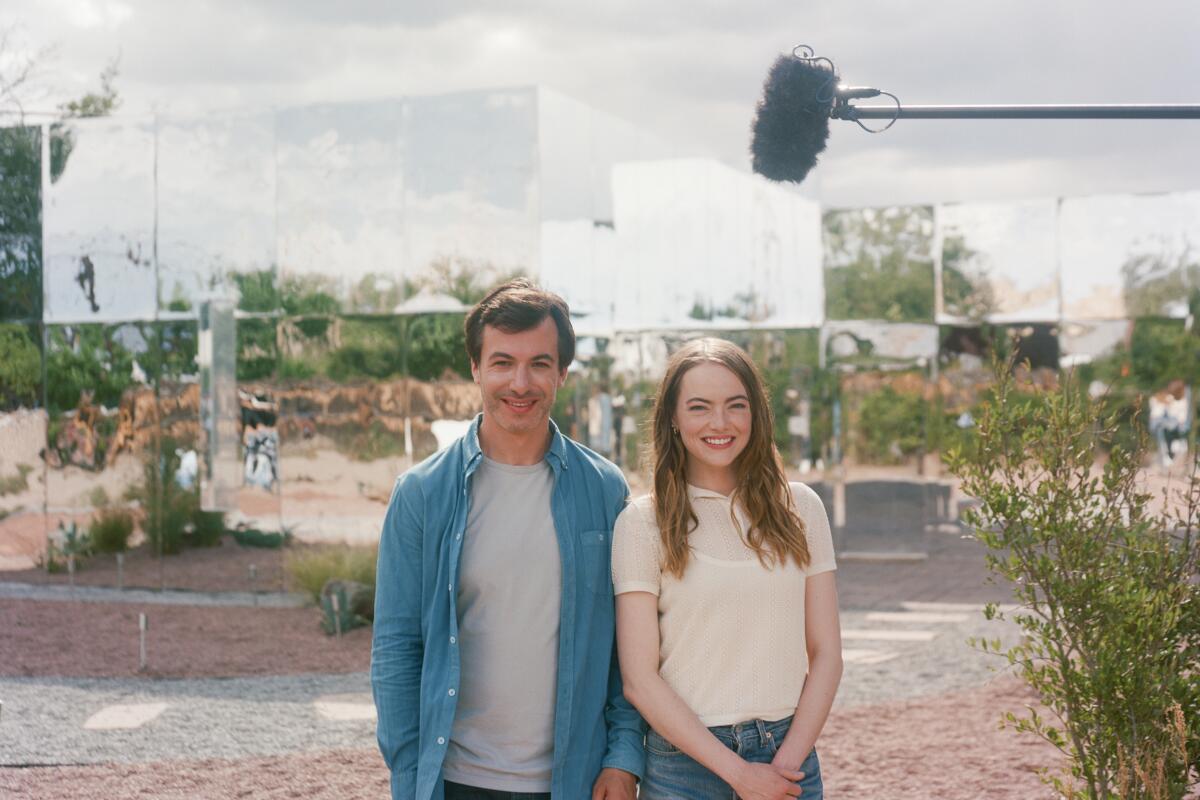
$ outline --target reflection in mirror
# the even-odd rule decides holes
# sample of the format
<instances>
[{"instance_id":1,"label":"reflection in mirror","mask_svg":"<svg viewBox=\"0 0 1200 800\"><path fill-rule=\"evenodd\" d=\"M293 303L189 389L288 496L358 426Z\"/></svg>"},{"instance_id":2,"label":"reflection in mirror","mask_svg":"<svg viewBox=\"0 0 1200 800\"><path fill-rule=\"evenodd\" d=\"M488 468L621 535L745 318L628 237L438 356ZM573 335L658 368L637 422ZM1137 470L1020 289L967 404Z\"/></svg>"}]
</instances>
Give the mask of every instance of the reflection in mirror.
<instances>
[{"instance_id":1,"label":"reflection in mirror","mask_svg":"<svg viewBox=\"0 0 1200 800\"><path fill-rule=\"evenodd\" d=\"M41 130L33 127L0 127L0 287L0 321L7 320L36 322L42 319L42 191Z\"/></svg>"},{"instance_id":2,"label":"reflection in mirror","mask_svg":"<svg viewBox=\"0 0 1200 800\"><path fill-rule=\"evenodd\" d=\"M932 252L934 231L932 206L902 206L873 209L857 209L825 212L823 216L826 314L829 319L869 319L893 322L932 322L934 315L934 281Z\"/></svg>"},{"instance_id":3,"label":"reflection in mirror","mask_svg":"<svg viewBox=\"0 0 1200 800\"><path fill-rule=\"evenodd\" d=\"M44 456L46 449L47 416L42 405L43 390L40 324L0 323L0 570L28 570L45 561L46 523L44 518L46 466Z\"/></svg>"},{"instance_id":4,"label":"reflection in mirror","mask_svg":"<svg viewBox=\"0 0 1200 800\"><path fill-rule=\"evenodd\" d=\"M55 129L52 145L53 161L45 208L46 315L48 323L152 319L156 310L156 281L154 259L155 192L154 177L155 130L152 122L131 120L75 119Z\"/></svg>"},{"instance_id":5,"label":"reflection in mirror","mask_svg":"<svg viewBox=\"0 0 1200 800\"><path fill-rule=\"evenodd\" d=\"M46 473L46 528L49 534L44 561L46 579L112 586L127 578L143 586L157 585L156 550L144 544L148 534L144 513L155 505L156 489L144 479L158 429L153 383L158 359L152 323L127 323L119 325L47 325L45 359L47 428L44 446ZM142 566L136 575L118 575L116 555L136 547ZM71 576L69 567L73 562L77 573Z\"/></svg>"},{"instance_id":6,"label":"reflection in mirror","mask_svg":"<svg viewBox=\"0 0 1200 800\"><path fill-rule=\"evenodd\" d=\"M1171 194L1104 196L1063 199L1060 224L1064 318L1071 319L1117 319L1129 317L1186 317L1188 287L1200 286L1200 265L1196 256L1200 243L1200 191Z\"/></svg>"},{"instance_id":7,"label":"reflection in mirror","mask_svg":"<svg viewBox=\"0 0 1200 800\"><path fill-rule=\"evenodd\" d=\"M616 324L622 327L659 326L677 327L692 324L689 320L717 323L715 327L783 326L814 327L824 318L820 278L821 231L818 205L759 178L707 159L677 159L673 160L617 164L613 171L615 263L597 266L611 280ZM563 244L575 242L577 247L591 246L587 239L551 239L558 272L571 269L571 253L558 253ZM572 289L582 294L587 285Z\"/></svg>"},{"instance_id":8,"label":"reflection in mirror","mask_svg":"<svg viewBox=\"0 0 1200 800\"><path fill-rule=\"evenodd\" d=\"M280 272L284 282L325 281L336 303L326 313L343 309L352 312L381 313L389 311L404 298L405 259L403 170L401 162L402 101L382 101L373 103L326 105L283 110L277 114L278 165L278 229ZM314 308L288 308L289 314L312 313Z\"/></svg>"},{"instance_id":9,"label":"reflection in mirror","mask_svg":"<svg viewBox=\"0 0 1200 800\"><path fill-rule=\"evenodd\" d=\"M439 263L468 263L485 272L489 283L497 277L531 269L537 262L540 214L536 175L537 122L535 89L470 92L405 99L403 129L405 276L425 275Z\"/></svg>"},{"instance_id":10,"label":"reflection in mirror","mask_svg":"<svg viewBox=\"0 0 1200 800\"><path fill-rule=\"evenodd\" d=\"M937 215L942 241L942 305L944 321L977 322L1056 322L1060 316L1059 282L1057 256L1057 201L1051 199L1002 204L957 204L937 207Z\"/></svg>"},{"instance_id":11,"label":"reflection in mirror","mask_svg":"<svg viewBox=\"0 0 1200 800\"><path fill-rule=\"evenodd\" d=\"M158 202L157 251L160 284L159 299L161 309L179 311L194 310L209 293L226 285L231 275L272 269L276 259L274 125L271 113L228 114L196 119L160 117L158 139Z\"/></svg>"}]
</instances>

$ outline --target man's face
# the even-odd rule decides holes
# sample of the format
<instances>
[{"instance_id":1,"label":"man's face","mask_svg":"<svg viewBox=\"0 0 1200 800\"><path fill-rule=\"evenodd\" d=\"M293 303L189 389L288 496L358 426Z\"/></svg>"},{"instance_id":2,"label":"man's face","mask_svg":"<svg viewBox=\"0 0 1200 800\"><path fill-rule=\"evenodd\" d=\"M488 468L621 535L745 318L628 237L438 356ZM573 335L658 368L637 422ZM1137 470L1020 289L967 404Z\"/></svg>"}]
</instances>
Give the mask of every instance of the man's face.
<instances>
[{"instance_id":1,"label":"man's face","mask_svg":"<svg viewBox=\"0 0 1200 800\"><path fill-rule=\"evenodd\" d=\"M489 325L483 327L480 363L472 365L472 374L481 391L485 417L488 422L513 435L544 435L557 390L565 382L566 370L558 367L558 333L552 318L547 317L537 327L518 333L509 333Z\"/></svg>"}]
</instances>

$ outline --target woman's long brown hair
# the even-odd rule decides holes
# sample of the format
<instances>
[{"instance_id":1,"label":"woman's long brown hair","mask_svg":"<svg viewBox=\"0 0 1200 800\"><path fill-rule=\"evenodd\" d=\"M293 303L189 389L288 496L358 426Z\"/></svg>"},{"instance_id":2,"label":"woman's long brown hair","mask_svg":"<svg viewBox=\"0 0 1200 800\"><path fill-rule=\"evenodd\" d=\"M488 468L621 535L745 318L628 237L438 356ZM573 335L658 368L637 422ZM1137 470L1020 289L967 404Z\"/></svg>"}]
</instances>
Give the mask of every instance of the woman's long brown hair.
<instances>
[{"instance_id":1,"label":"woman's long brown hair","mask_svg":"<svg viewBox=\"0 0 1200 800\"><path fill-rule=\"evenodd\" d=\"M673 431L673 420L683 376L688 370L702 363L715 363L727 368L737 376L747 391L751 413L751 429L748 443L733 464L737 481L731 500L745 510L750 529L743 532L747 546L754 550L765 567L785 563L790 557L802 568L810 562L804 522L796 513L794 500L780 457L773 440L774 421L763 377L748 355L734 344L713 337L690 341L671 356L655 402L652 420L654 506L664 550L664 570L681 578L689 560L688 534L699 524L687 490L687 453L680 436Z\"/></svg>"}]
</instances>

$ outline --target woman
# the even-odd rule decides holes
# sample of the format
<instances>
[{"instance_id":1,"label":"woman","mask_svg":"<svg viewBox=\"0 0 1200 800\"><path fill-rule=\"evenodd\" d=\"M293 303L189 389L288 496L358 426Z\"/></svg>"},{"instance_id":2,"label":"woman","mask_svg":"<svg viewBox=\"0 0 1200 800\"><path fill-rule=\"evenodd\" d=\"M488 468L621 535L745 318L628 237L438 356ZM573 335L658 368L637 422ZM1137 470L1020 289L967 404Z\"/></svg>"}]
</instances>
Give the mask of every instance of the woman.
<instances>
[{"instance_id":1,"label":"woman","mask_svg":"<svg viewBox=\"0 0 1200 800\"><path fill-rule=\"evenodd\" d=\"M815 741L828 715L843 670L831 536L822 503L806 485L788 483L772 438L773 420L762 377L744 351L723 340L708 338L690 342L671 357L653 412L654 494L634 500L618 518L614 535L613 569L617 608L618 652L626 696L649 723L646 773L639 796L643 800L737 798L744 800L823 797Z\"/></svg>"}]
</instances>

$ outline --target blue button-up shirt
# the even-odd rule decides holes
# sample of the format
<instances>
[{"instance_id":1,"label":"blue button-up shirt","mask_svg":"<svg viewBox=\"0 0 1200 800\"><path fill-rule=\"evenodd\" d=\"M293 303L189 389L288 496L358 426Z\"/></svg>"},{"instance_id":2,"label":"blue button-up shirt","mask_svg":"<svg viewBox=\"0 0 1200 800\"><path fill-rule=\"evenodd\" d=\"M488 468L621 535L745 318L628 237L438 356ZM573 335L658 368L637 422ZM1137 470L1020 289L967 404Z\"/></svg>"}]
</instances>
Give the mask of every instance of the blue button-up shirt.
<instances>
[{"instance_id":1,"label":"blue button-up shirt","mask_svg":"<svg viewBox=\"0 0 1200 800\"><path fill-rule=\"evenodd\" d=\"M460 559L468 518L471 478L481 459L478 416L463 439L405 472L396 483L384 523L379 550L371 672L372 687L378 715L377 737L390 773L393 800L443 800L442 767L454 719L461 672L456 610ZM627 498L628 488L618 467L562 435L551 421L551 442L546 457L554 476L551 508L562 568L552 784L552 797L570 800L589 798L600 769L614 767L641 776L644 768L644 721L624 698L615 651L615 618L610 566L612 528Z\"/></svg>"}]
</instances>

